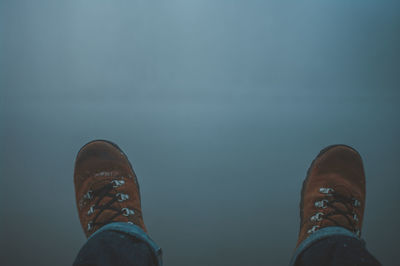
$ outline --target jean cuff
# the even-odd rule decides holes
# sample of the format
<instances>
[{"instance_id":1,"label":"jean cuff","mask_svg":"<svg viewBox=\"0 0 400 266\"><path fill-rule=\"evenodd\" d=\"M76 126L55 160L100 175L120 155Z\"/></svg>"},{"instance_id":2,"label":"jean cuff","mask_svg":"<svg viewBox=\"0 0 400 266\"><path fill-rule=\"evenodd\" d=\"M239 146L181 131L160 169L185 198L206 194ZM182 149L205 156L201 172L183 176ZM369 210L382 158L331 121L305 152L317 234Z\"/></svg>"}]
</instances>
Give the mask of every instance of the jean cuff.
<instances>
[{"instance_id":1,"label":"jean cuff","mask_svg":"<svg viewBox=\"0 0 400 266\"><path fill-rule=\"evenodd\" d=\"M119 232L130 235L131 236L144 242L149 246L153 254L157 261L157 266L162 266L162 251L160 247L151 239L145 231L144 231L138 226L134 224L123 222L114 222L105 225L99 229L89 237L89 239L93 237L95 235L101 232L106 231L114 231Z\"/></svg>"},{"instance_id":2,"label":"jean cuff","mask_svg":"<svg viewBox=\"0 0 400 266\"><path fill-rule=\"evenodd\" d=\"M329 226L331 227L326 227L319 230L311 234L311 235L301 242L299 246L295 250L289 265L294 266L296 262L296 261L301 254L302 253L316 242L329 237L339 235L346 236L361 240L362 241L357 235L350 231L342 227L334 226Z\"/></svg>"}]
</instances>

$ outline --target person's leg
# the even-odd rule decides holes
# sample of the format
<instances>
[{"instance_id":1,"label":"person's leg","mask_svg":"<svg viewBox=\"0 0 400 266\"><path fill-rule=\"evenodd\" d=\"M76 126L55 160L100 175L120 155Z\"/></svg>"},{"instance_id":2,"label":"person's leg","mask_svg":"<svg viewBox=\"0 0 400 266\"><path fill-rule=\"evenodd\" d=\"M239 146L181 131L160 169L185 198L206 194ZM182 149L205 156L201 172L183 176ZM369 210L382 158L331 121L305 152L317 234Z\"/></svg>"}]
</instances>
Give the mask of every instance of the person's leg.
<instances>
[{"instance_id":1,"label":"person's leg","mask_svg":"<svg viewBox=\"0 0 400 266\"><path fill-rule=\"evenodd\" d=\"M101 266L116 265L129 265L152 266L157 266L156 258L153 256L152 251L146 243L134 237L115 231L105 231L100 233L89 239L85 245L81 249L73 264L74 266L93 265Z\"/></svg>"},{"instance_id":2,"label":"person's leg","mask_svg":"<svg viewBox=\"0 0 400 266\"><path fill-rule=\"evenodd\" d=\"M80 221L88 240L81 249L75 260L74 265L122 265L155 266L162 265L161 250L148 235L143 220L141 207L139 186L136 176L130 163L126 156L119 147L108 141L97 140L90 142L81 148L76 158L74 176L76 199Z\"/></svg>"},{"instance_id":3,"label":"person's leg","mask_svg":"<svg viewBox=\"0 0 400 266\"><path fill-rule=\"evenodd\" d=\"M334 145L323 149L315 159L308 170L306 179L304 181L301 194L300 213L301 221L298 241L290 265L302 266L319 265L381 265L365 248L365 242L360 238L365 204L365 176L361 157L356 150L348 146L342 145Z\"/></svg>"},{"instance_id":4,"label":"person's leg","mask_svg":"<svg viewBox=\"0 0 400 266\"><path fill-rule=\"evenodd\" d=\"M352 237L341 235L335 235L316 242L311 246L299 255L295 265L298 266L313 266L328 265L352 266L357 265L374 266L381 265L368 251L365 246L365 242L359 239Z\"/></svg>"}]
</instances>

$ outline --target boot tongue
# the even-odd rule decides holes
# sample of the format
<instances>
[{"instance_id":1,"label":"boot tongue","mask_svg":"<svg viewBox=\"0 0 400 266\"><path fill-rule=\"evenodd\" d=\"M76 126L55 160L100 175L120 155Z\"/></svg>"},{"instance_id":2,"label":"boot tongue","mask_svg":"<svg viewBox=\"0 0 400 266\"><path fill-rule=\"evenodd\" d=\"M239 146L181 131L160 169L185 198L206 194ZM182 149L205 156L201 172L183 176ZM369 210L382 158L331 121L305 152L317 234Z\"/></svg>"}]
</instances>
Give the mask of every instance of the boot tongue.
<instances>
[{"instance_id":1,"label":"boot tongue","mask_svg":"<svg viewBox=\"0 0 400 266\"><path fill-rule=\"evenodd\" d=\"M333 209L332 207L333 211L338 211L346 213L350 212L349 211L349 206L346 205L349 205L342 202L334 202L332 203L331 203L334 208Z\"/></svg>"},{"instance_id":2,"label":"boot tongue","mask_svg":"<svg viewBox=\"0 0 400 266\"><path fill-rule=\"evenodd\" d=\"M337 185L336 185L334 189L335 192L334 195L338 196L338 197L350 199L352 198L352 194L345 186Z\"/></svg>"},{"instance_id":3,"label":"boot tongue","mask_svg":"<svg viewBox=\"0 0 400 266\"><path fill-rule=\"evenodd\" d=\"M336 226L343 227L349 230L349 231L353 231L354 230L347 219L342 215L334 215L330 216L330 218L332 220L325 219L322 221L321 226L321 227ZM333 222L334 221L336 222Z\"/></svg>"}]
</instances>

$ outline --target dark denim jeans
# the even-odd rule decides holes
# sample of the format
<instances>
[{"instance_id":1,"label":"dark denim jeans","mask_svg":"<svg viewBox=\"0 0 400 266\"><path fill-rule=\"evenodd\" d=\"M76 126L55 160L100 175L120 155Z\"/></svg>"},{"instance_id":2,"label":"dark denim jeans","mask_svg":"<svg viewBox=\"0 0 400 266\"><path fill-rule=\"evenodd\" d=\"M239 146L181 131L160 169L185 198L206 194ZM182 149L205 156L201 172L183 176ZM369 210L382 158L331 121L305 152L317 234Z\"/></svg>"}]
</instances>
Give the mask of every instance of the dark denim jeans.
<instances>
[{"instance_id":1,"label":"dark denim jeans","mask_svg":"<svg viewBox=\"0 0 400 266\"><path fill-rule=\"evenodd\" d=\"M74 266L92 265L103 266L115 265L116 266L128 265L141 266L162 266L162 254L161 250L157 245L142 229L135 225L127 223L116 222L105 225L94 233L80 250L74 262Z\"/></svg>"},{"instance_id":2,"label":"dark denim jeans","mask_svg":"<svg viewBox=\"0 0 400 266\"><path fill-rule=\"evenodd\" d=\"M141 229L133 225L121 223L113 223L103 227L90 237L79 253L74 263L75 266L92 265L106 266L112 265L158 266L162 265L161 250ZM291 265L300 266L319 266L323 265L330 266L352 266L356 265L363 266L376 266L381 265L367 250L365 246L365 242L346 230L339 228L329 228L307 239L299 247L294 254Z\"/></svg>"},{"instance_id":3,"label":"dark denim jeans","mask_svg":"<svg viewBox=\"0 0 400 266\"><path fill-rule=\"evenodd\" d=\"M333 226L320 229L310 235L309 237L302 241L293 254L290 264L292 266L307 266L322 265L332 266L363 265L382 265L366 250L365 242L352 232L342 227Z\"/></svg>"},{"instance_id":4,"label":"dark denim jeans","mask_svg":"<svg viewBox=\"0 0 400 266\"><path fill-rule=\"evenodd\" d=\"M331 236L313 243L310 247L300 254L294 265L297 266L319 266L323 265L330 266L353 266L357 265L364 266L376 266L381 265L366 249L364 241L350 237L341 235Z\"/></svg>"}]
</instances>

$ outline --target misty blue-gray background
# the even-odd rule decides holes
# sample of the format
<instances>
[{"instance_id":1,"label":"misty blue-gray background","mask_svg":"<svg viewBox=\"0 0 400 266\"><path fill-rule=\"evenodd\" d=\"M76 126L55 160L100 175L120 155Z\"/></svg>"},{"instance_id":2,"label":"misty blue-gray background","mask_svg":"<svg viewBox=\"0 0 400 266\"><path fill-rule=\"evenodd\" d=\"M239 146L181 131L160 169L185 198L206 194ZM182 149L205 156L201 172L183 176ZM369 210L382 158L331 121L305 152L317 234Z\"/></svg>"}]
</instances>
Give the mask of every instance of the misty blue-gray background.
<instances>
[{"instance_id":1,"label":"misty blue-gray background","mask_svg":"<svg viewBox=\"0 0 400 266\"><path fill-rule=\"evenodd\" d=\"M152 237L162 246L166 265L287 265L295 245L299 225L298 206L302 181L312 159L324 146L335 143L346 143L358 149L363 156L367 177L367 202L363 235L371 252L386 265L399 265L398 251L400 235L399 125L400 111L400 1L194 1L184 0L160 1L50 0L0 1L0 150L1 154L0 201L0 252L2 265L70 265L85 240L75 208L72 173L75 156L81 146L92 139L103 138L116 142L128 155L139 177L145 221Z\"/></svg>"}]
</instances>

